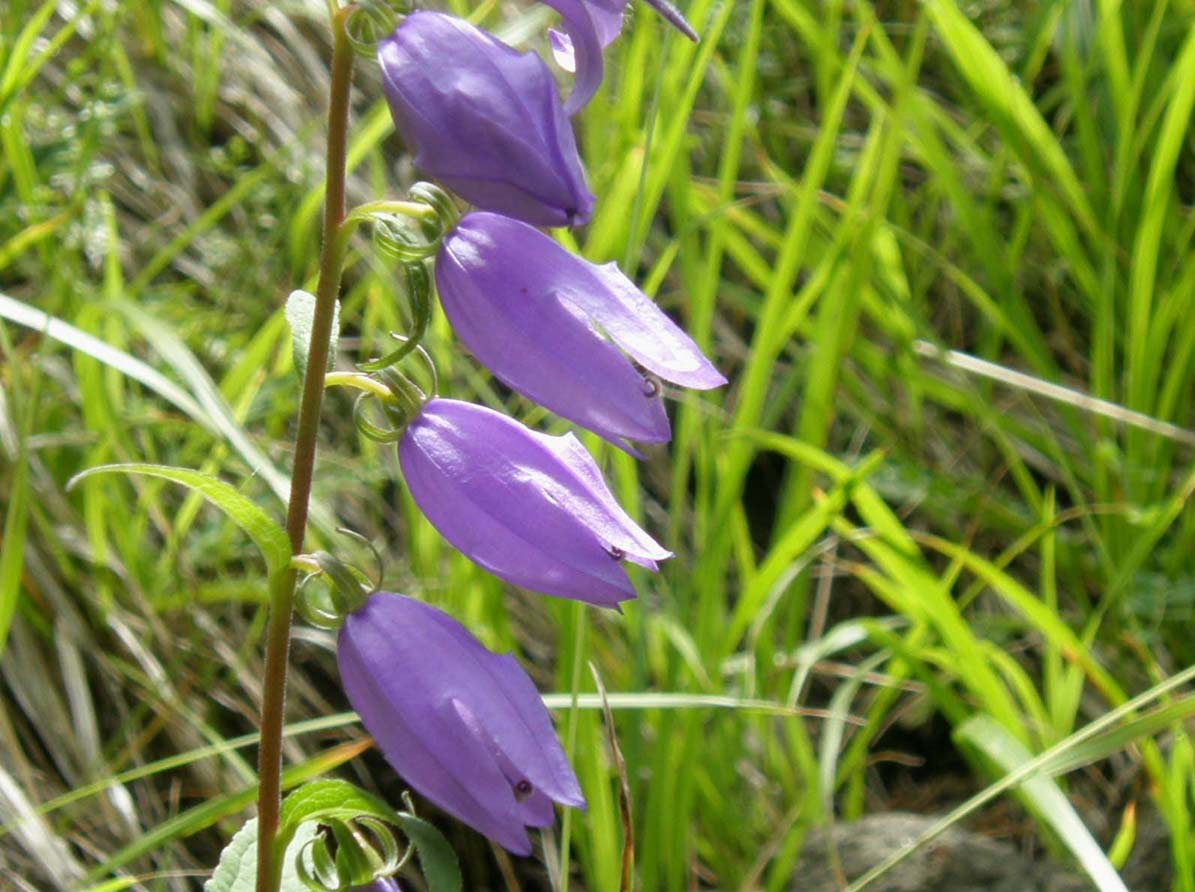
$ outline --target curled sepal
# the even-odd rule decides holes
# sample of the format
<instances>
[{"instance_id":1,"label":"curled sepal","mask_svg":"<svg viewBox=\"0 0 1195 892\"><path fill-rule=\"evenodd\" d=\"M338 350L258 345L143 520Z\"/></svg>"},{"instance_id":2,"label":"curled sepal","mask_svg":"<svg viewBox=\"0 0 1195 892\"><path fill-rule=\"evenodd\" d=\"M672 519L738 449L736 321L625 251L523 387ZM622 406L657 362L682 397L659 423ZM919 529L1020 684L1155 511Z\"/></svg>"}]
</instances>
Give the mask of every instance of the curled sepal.
<instances>
[{"instance_id":1,"label":"curled sepal","mask_svg":"<svg viewBox=\"0 0 1195 892\"><path fill-rule=\"evenodd\" d=\"M312 556L329 582L332 602L340 612L347 614L359 609L374 589L371 585L366 585L367 577L360 571L353 568L329 552L319 551Z\"/></svg>"},{"instance_id":2,"label":"curled sepal","mask_svg":"<svg viewBox=\"0 0 1195 892\"><path fill-rule=\"evenodd\" d=\"M354 51L362 57L372 59L376 56L378 44L396 29L403 18L411 12L412 4L407 0L358 0L351 8L345 21L345 31Z\"/></svg>"},{"instance_id":3,"label":"curled sepal","mask_svg":"<svg viewBox=\"0 0 1195 892\"><path fill-rule=\"evenodd\" d=\"M328 631L336 631L343 625L344 615L338 612L332 603L327 589L311 588L305 584L300 586L296 593L295 608L300 615L309 625Z\"/></svg>"},{"instance_id":4,"label":"curled sepal","mask_svg":"<svg viewBox=\"0 0 1195 892\"><path fill-rule=\"evenodd\" d=\"M390 828L398 828L409 841L418 857L428 892L461 892L462 885L459 867L451 848L435 828L415 815L396 811L378 797L340 779L324 778L307 783L288 795L283 804L279 831L275 843L276 854L298 852L299 846L287 848L296 836L304 841L300 858L287 857L287 869L301 868L313 882L332 881L324 886L306 885L321 892L364 886L372 890L393 890L397 886L386 878L402 867L410 856L410 848L402 854ZM372 866L373 874L363 880L350 875L355 862ZM361 847L361 851L341 859L340 852L345 844ZM323 827L315 843L307 843L316 825Z\"/></svg>"},{"instance_id":5,"label":"curled sepal","mask_svg":"<svg viewBox=\"0 0 1195 892\"><path fill-rule=\"evenodd\" d=\"M388 396L376 399L388 427L377 424L367 417L368 396L378 396L370 392L363 392L354 403L353 420L362 435L376 442L387 444L396 442L402 437L407 425L419 415L428 397L419 387L391 366L381 370L377 377L388 391ZM425 356L427 352L417 347L417 352Z\"/></svg>"},{"instance_id":6,"label":"curled sepal","mask_svg":"<svg viewBox=\"0 0 1195 892\"><path fill-rule=\"evenodd\" d=\"M422 261L402 263L412 321L411 330L408 335L395 337L402 342L399 347L377 359L371 360L358 366L362 371L377 371L396 364L412 352L420 348L420 342L425 335L431 320L433 309L433 292L431 276L426 263Z\"/></svg>"},{"instance_id":7,"label":"curled sepal","mask_svg":"<svg viewBox=\"0 0 1195 892\"><path fill-rule=\"evenodd\" d=\"M313 892L342 892L366 888L393 875L403 864L410 852L403 855L393 833L383 821L367 816L361 816L351 820L330 819L323 822L323 832L311 839L297 854L295 868L300 881ZM368 840L362 829L368 829L373 841Z\"/></svg>"},{"instance_id":8,"label":"curled sepal","mask_svg":"<svg viewBox=\"0 0 1195 892\"><path fill-rule=\"evenodd\" d=\"M374 247L382 257L403 263L411 263L432 257L440 247L440 239L421 225L417 225L404 215L379 212L372 215Z\"/></svg>"},{"instance_id":9,"label":"curled sepal","mask_svg":"<svg viewBox=\"0 0 1195 892\"><path fill-rule=\"evenodd\" d=\"M407 195L412 199L426 204L435 211L440 232L445 233L450 231L456 224L460 217L460 210L455 200L449 192L433 183L424 181L420 181L411 186Z\"/></svg>"},{"instance_id":10,"label":"curled sepal","mask_svg":"<svg viewBox=\"0 0 1195 892\"><path fill-rule=\"evenodd\" d=\"M293 562L296 568L310 570L309 575L304 579L297 595L296 608L304 619L317 628L335 630L341 627L346 616L360 608L377 587L373 581L368 580L365 574L326 551L318 551L309 555L299 555ZM326 588L310 588L307 584L317 576L323 578L328 584Z\"/></svg>"},{"instance_id":11,"label":"curled sepal","mask_svg":"<svg viewBox=\"0 0 1195 892\"><path fill-rule=\"evenodd\" d=\"M337 842L336 863L342 875L351 877L354 885L363 885L383 877L391 876L401 868L411 855L411 846L403 853L389 826L380 820L363 815L352 822L337 822L332 825L332 830ZM366 829L373 840L366 838Z\"/></svg>"},{"instance_id":12,"label":"curled sepal","mask_svg":"<svg viewBox=\"0 0 1195 892\"><path fill-rule=\"evenodd\" d=\"M337 892L349 888L342 881L328 846L327 837L322 833L311 839L297 854L295 862L296 873L301 883L312 892Z\"/></svg>"}]
</instances>

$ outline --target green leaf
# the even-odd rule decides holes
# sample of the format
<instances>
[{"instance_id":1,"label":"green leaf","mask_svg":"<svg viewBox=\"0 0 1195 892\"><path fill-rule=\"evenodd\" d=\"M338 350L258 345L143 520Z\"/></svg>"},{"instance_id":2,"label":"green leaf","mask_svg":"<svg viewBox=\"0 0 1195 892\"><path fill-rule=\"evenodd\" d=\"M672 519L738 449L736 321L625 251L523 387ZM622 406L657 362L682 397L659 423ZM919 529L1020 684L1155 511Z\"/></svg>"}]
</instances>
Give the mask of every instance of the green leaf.
<instances>
[{"instance_id":1,"label":"green leaf","mask_svg":"<svg viewBox=\"0 0 1195 892\"><path fill-rule=\"evenodd\" d=\"M137 381L173 405L213 434L223 437L252 469L265 480L277 497L285 504L289 496L290 481L249 438L240 427L216 386L194 356L171 331L148 314L123 301L113 302L113 306L134 321L155 347L193 389L189 392L144 362L60 319L0 293L0 317L34 330L98 361ZM330 531L336 525L325 507L313 501L311 518Z\"/></svg>"},{"instance_id":2,"label":"green leaf","mask_svg":"<svg viewBox=\"0 0 1195 892\"><path fill-rule=\"evenodd\" d=\"M290 794L282 804L280 838L294 832L298 826L309 821L328 820L348 821L360 816L370 816L392 824L399 824L399 814L381 799L344 780L326 778L307 783Z\"/></svg>"},{"instance_id":3,"label":"green leaf","mask_svg":"<svg viewBox=\"0 0 1195 892\"><path fill-rule=\"evenodd\" d=\"M291 793L283 803L278 846L290 845L290 839L302 826L323 820L349 821L362 816L369 816L400 827L417 851L421 868L430 892L461 892L463 883L457 858L447 841L433 825L411 814L397 812L382 800L346 781L335 779L321 779L307 784Z\"/></svg>"},{"instance_id":4,"label":"green leaf","mask_svg":"<svg viewBox=\"0 0 1195 892\"><path fill-rule=\"evenodd\" d=\"M216 870L204 886L204 892L255 892L257 871L256 857L258 821L253 817L235 835L222 852ZM317 825L311 824L301 828L292 838L284 856L280 892L308 892L296 872L296 858L303 847L316 836Z\"/></svg>"},{"instance_id":5,"label":"green leaf","mask_svg":"<svg viewBox=\"0 0 1195 892\"><path fill-rule=\"evenodd\" d=\"M416 848L422 872L430 892L460 892L464 886L457 857L445 838L433 825L414 815L406 813L398 813L399 825L407 837Z\"/></svg>"},{"instance_id":6,"label":"green leaf","mask_svg":"<svg viewBox=\"0 0 1195 892\"><path fill-rule=\"evenodd\" d=\"M218 508L250 537L263 555L271 575L286 566L291 558L289 540L280 525L263 509L232 486L218 478L190 469L144 463L125 463L99 466L84 471L72 478L67 485L68 490L85 478L105 473L137 474L170 480L197 492Z\"/></svg>"},{"instance_id":7,"label":"green leaf","mask_svg":"<svg viewBox=\"0 0 1195 892\"><path fill-rule=\"evenodd\" d=\"M285 315L292 331L294 364L300 378L305 377L317 297L305 291L295 290L288 297L285 308ZM335 364L339 331L339 301L334 305L330 348L328 362L329 370Z\"/></svg>"}]
</instances>

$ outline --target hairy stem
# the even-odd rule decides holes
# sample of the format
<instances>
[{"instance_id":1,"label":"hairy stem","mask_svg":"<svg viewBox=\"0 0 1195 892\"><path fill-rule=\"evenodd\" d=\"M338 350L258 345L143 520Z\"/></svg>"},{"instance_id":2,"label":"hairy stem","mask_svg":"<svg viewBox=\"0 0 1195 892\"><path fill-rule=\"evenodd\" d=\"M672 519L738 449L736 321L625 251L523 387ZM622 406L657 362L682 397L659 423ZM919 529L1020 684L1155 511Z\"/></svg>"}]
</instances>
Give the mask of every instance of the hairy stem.
<instances>
[{"instance_id":1,"label":"hairy stem","mask_svg":"<svg viewBox=\"0 0 1195 892\"><path fill-rule=\"evenodd\" d=\"M303 551L316 454L318 430L334 315L344 258L344 240L338 237L345 218L345 189L348 119L353 56L345 25L352 6L332 13L333 51L327 138L325 216L318 288L298 422L286 529L294 555ZM282 735L285 706L287 667L297 573L290 568L271 579L259 760L257 892L277 892L281 876L281 854L274 851L281 809Z\"/></svg>"}]
</instances>

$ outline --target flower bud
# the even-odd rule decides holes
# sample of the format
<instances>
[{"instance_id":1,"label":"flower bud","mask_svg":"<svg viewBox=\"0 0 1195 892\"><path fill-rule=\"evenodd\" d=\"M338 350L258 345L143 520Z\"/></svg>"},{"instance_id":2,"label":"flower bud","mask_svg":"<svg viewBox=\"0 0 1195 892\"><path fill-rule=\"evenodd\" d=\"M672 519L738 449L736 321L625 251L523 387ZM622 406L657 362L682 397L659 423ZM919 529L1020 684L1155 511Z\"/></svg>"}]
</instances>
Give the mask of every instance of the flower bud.
<instances>
[{"instance_id":1,"label":"flower bud","mask_svg":"<svg viewBox=\"0 0 1195 892\"><path fill-rule=\"evenodd\" d=\"M521 54L492 35L459 18L436 12L420 11L408 16L392 35L380 44L378 54L385 92L399 133L413 151L416 166L473 204L540 226L566 226L588 222L594 205L568 117L549 69L535 53Z\"/></svg>"}]
</instances>

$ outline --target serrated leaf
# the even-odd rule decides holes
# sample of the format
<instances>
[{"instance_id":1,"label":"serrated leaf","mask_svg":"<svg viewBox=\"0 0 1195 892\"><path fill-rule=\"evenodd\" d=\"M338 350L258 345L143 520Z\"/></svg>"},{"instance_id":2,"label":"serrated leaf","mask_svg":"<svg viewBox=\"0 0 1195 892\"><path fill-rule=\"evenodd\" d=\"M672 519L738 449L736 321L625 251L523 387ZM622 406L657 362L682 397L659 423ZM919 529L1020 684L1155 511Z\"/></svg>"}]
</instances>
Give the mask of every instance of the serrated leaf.
<instances>
[{"instance_id":1,"label":"serrated leaf","mask_svg":"<svg viewBox=\"0 0 1195 892\"><path fill-rule=\"evenodd\" d=\"M237 832L221 854L219 862L212 876L204 885L204 892L256 892L258 820L253 817ZM311 824L301 828L292 838L282 861L283 868L280 892L309 892L298 876L295 863L298 853L317 833L317 825Z\"/></svg>"},{"instance_id":2,"label":"serrated leaf","mask_svg":"<svg viewBox=\"0 0 1195 892\"><path fill-rule=\"evenodd\" d=\"M294 360L296 370L301 378L305 378L316 302L316 297L308 292L296 289L288 297L285 308L285 316L291 328ZM335 364L339 331L339 300L334 304L330 347L328 361L328 368L332 368Z\"/></svg>"},{"instance_id":3,"label":"serrated leaf","mask_svg":"<svg viewBox=\"0 0 1195 892\"><path fill-rule=\"evenodd\" d=\"M447 841L433 825L413 815L396 811L381 799L346 781L335 779L321 779L307 784L290 794L283 804L278 845L289 845L290 836L300 828L322 820L336 820L349 821L360 816L370 816L399 827L416 849L421 869L430 892L462 892L463 882L457 858Z\"/></svg>"},{"instance_id":4,"label":"serrated leaf","mask_svg":"<svg viewBox=\"0 0 1195 892\"><path fill-rule=\"evenodd\" d=\"M286 566L290 559L290 546L285 531L267 512L232 486L216 477L190 469L144 463L125 463L100 466L88 469L73 477L67 484L68 490L82 480L99 474L112 473L136 474L169 480L187 487L199 493L220 510L249 536L262 554L271 575Z\"/></svg>"}]
</instances>

